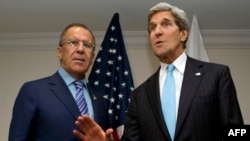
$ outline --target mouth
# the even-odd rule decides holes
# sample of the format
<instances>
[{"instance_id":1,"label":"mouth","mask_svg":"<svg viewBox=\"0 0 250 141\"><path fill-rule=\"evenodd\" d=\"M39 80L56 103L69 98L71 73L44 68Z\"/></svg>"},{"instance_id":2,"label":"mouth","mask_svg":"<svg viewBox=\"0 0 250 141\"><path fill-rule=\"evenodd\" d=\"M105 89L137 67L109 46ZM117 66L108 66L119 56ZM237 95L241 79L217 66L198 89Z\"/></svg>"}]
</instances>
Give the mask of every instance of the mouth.
<instances>
[{"instance_id":1,"label":"mouth","mask_svg":"<svg viewBox=\"0 0 250 141\"><path fill-rule=\"evenodd\" d=\"M73 58L73 61L80 62L82 63L86 61L85 60L84 58Z\"/></svg>"},{"instance_id":2,"label":"mouth","mask_svg":"<svg viewBox=\"0 0 250 141\"><path fill-rule=\"evenodd\" d=\"M155 46L159 46L163 44L165 42L161 41L156 41L155 44Z\"/></svg>"}]
</instances>

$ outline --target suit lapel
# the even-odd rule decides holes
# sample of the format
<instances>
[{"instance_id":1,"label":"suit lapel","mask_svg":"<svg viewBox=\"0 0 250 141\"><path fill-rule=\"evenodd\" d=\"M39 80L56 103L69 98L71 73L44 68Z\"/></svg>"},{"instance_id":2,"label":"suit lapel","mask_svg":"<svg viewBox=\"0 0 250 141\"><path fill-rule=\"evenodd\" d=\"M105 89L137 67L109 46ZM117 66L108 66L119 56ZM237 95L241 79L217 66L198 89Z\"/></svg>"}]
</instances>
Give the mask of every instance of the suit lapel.
<instances>
[{"instance_id":1,"label":"suit lapel","mask_svg":"<svg viewBox=\"0 0 250 141\"><path fill-rule=\"evenodd\" d=\"M178 131L179 132L182 125L183 123L184 125L184 120L187 115L187 113L194 97L196 93L195 92L197 89L204 74L203 68L203 64L201 61L197 61L192 59L188 57L184 74L183 82L181 90L179 105L177 120L176 131L176 133L174 134L178 135Z\"/></svg>"},{"instance_id":2,"label":"suit lapel","mask_svg":"<svg viewBox=\"0 0 250 141\"><path fill-rule=\"evenodd\" d=\"M93 90L88 86L90 85L87 85L88 89L92 104L93 108L93 111L95 116L94 117L95 121L97 121L100 114L104 114L99 112L102 112L99 110L97 105L101 104L100 103L99 97L97 97L97 95L94 90ZM101 105L105 106L103 102Z\"/></svg>"},{"instance_id":3,"label":"suit lapel","mask_svg":"<svg viewBox=\"0 0 250 141\"><path fill-rule=\"evenodd\" d=\"M77 118L80 114L80 113L73 97L71 94L71 93L67 86L61 77L58 72L51 77L51 81L49 83L52 93L60 100L68 111L72 114L74 118Z\"/></svg>"},{"instance_id":4,"label":"suit lapel","mask_svg":"<svg viewBox=\"0 0 250 141\"><path fill-rule=\"evenodd\" d=\"M160 93L159 88L160 90L159 83L159 72L160 68L159 68L156 73L149 78L148 81L146 88L146 91L150 105L155 116L153 117L155 117L158 124L158 125L162 131L165 136L170 140L170 135L168 133L167 127L166 127L161 108L160 99Z\"/></svg>"}]
</instances>

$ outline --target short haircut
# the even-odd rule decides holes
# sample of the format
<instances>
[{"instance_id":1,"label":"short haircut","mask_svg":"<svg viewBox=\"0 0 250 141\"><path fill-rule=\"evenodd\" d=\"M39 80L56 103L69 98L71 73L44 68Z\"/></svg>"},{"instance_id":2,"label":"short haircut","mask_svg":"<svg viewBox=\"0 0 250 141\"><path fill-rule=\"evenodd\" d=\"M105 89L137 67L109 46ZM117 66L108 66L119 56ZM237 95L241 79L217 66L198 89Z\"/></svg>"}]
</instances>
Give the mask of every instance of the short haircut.
<instances>
[{"instance_id":1,"label":"short haircut","mask_svg":"<svg viewBox=\"0 0 250 141\"><path fill-rule=\"evenodd\" d=\"M170 11L172 14L175 20L176 25L178 26L181 31L186 30L189 34L189 21L187 16L184 10L181 9L175 6L169 4L165 2L160 2L162 3L159 3L154 6L149 10L148 17L148 30L149 34L151 32L149 28L150 21L153 15L159 12L166 11ZM187 40L185 40L184 44L184 48L186 48L186 44Z\"/></svg>"},{"instance_id":2,"label":"short haircut","mask_svg":"<svg viewBox=\"0 0 250 141\"><path fill-rule=\"evenodd\" d=\"M95 37L91 30L85 25L81 23L72 23L70 24L66 27L64 29L60 35L59 46L63 46L64 38L67 31L72 27L81 27L89 31L93 39L93 44L95 45ZM95 46L94 48L95 51Z\"/></svg>"}]
</instances>

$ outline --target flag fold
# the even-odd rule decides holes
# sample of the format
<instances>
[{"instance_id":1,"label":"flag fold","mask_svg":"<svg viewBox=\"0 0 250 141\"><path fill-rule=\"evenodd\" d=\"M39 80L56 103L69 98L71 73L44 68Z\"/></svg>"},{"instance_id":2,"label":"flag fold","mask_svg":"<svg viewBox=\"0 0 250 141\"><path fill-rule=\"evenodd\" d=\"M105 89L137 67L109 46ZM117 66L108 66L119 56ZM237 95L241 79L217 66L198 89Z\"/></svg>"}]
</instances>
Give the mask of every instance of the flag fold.
<instances>
[{"instance_id":1,"label":"flag fold","mask_svg":"<svg viewBox=\"0 0 250 141\"><path fill-rule=\"evenodd\" d=\"M200 32L199 26L195 15L194 14L192 21L191 27L187 43L186 54L193 58L204 61L209 62L209 61L204 45L201 33Z\"/></svg>"}]
</instances>

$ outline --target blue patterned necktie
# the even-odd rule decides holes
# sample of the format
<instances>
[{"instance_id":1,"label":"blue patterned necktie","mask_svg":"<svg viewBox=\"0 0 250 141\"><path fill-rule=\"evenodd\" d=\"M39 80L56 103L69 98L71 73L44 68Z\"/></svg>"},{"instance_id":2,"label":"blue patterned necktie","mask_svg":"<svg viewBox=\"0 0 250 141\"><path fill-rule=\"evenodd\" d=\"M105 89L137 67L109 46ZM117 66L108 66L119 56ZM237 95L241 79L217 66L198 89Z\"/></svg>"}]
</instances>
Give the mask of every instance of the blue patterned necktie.
<instances>
[{"instance_id":1,"label":"blue patterned necktie","mask_svg":"<svg viewBox=\"0 0 250 141\"><path fill-rule=\"evenodd\" d=\"M76 89L76 94L75 99L78 107L81 114L81 115L88 114L88 110L87 103L84 97L83 92L83 83L80 81L76 81L74 82Z\"/></svg>"},{"instance_id":2,"label":"blue patterned necktie","mask_svg":"<svg viewBox=\"0 0 250 141\"><path fill-rule=\"evenodd\" d=\"M172 140L174 140L175 129L176 123L176 117L175 96L175 82L173 74L173 71L175 68L173 64L169 64L167 68L167 76L164 83L162 96L161 103L164 117L165 121L166 124Z\"/></svg>"}]
</instances>

